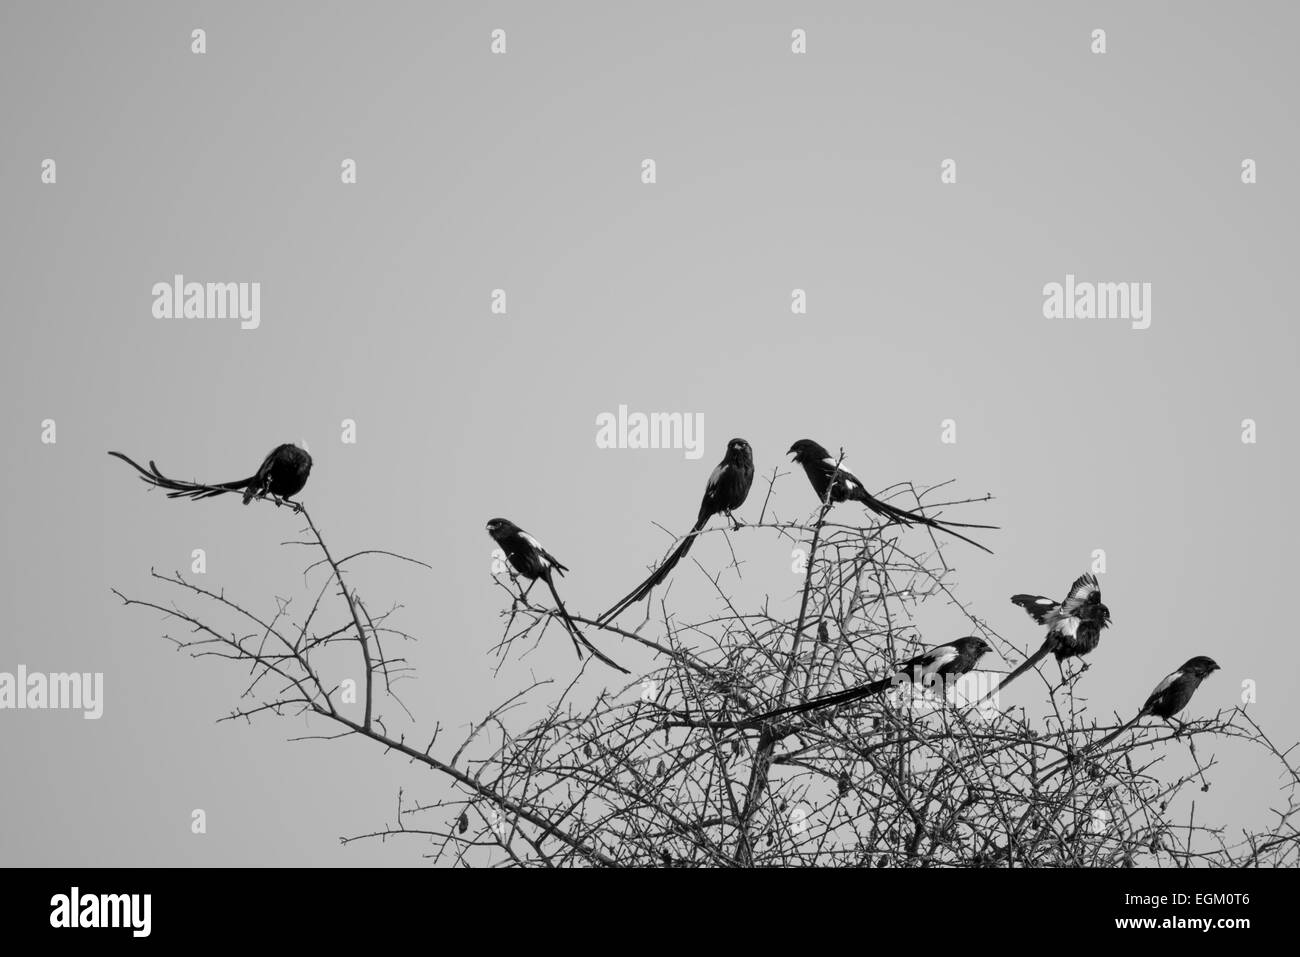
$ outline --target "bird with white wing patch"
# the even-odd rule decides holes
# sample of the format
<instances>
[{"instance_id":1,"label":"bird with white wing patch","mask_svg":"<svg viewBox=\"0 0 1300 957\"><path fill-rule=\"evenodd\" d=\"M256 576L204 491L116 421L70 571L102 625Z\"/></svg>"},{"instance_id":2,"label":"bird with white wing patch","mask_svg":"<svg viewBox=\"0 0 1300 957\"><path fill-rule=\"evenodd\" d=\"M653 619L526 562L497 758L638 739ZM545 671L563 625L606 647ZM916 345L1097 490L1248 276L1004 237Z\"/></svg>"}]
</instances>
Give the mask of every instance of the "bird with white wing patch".
<instances>
[{"instance_id":1,"label":"bird with white wing patch","mask_svg":"<svg viewBox=\"0 0 1300 957\"><path fill-rule=\"evenodd\" d=\"M512 566L524 577L532 582L540 579L546 583L556 604L558 612L569 634L580 659L582 655L579 643L584 646L597 658L611 667L626 674L630 672L596 649L577 627L570 616L555 587L553 577L557 573L561 576L569 570L544 548L538 540L507 519L494 517L488 521L486 528L489 534L505 553Z\"/></svg>"},{"instance_id":2,"label":"bird with white wing patch","mask_svg":"<svg viewBox=\"0 0 1300 957\"><path fill-rule=\"evenodd\" d=\"M801 439L793 444L787 453L793 456L793 461L802 466L819 500L824 503L834 504L846 501L860 502L872 513L904 526L920 524L949 534L992 555L991 549L954 530L958 528L994 529L992 526L943 521L890 505L867 492L863 483L842 461L838 461L820 444L810 439Z\"/></svg>"},{"instance_id":3,"label":"bird with white wing patch","mask_svg":"<svg viewBox=\"0 0 1300 957\"><path fill-rule=\"evenodd\" d=\"M599 617L596 623L603 624L611 621L632 605L648 597L652 589L664 581L672 570L686 555L697 537L714 515L723 514L733 522L733 531L741 527L732 512L744 504L750 490L754 476L754 463L750 444L744 438L732 438L723 459L710 474L694 526L651 575Z\"/></svg>"},{"instance_id":4,"label":"bird with white wing patch","mask_svg":"<svg viewBox=\"0 0 1300 957\"><path fill-rule=\"evenodd\" d=\"M1084 753L1095 751L1103 747L1132 727L1145 716L1155 716L1169 722L1190 703L1192 697L1202 681L1221 667L1208 656L1195 656L1183 664L1179 669L1165 677L1151 692L1137 715L1114 731L1086 748ZM1059 769L1066 762L1065 758L1043 770Z\"/></svg>"},{"instance_id":5,"label":"bird with white wing patch","mask_svg":"<svg viewBox=\"0 0 1300 957\"><path fill-rule=\"evenodd\" d=\"M1110 610L1101 601L1101 591L1096 576L1086 572L1074 581L1066 597L1058 602L1044 596L1028 594L1014 594L1010 601L1024 609L1037 623L1049 626L1047 634L1040 648L976 703L982 704L1052 652L1059 663L1073 657L1082 657L1096 648L1100 640L1101 631L1110 625Z\"/></svg>"}]
</instances>

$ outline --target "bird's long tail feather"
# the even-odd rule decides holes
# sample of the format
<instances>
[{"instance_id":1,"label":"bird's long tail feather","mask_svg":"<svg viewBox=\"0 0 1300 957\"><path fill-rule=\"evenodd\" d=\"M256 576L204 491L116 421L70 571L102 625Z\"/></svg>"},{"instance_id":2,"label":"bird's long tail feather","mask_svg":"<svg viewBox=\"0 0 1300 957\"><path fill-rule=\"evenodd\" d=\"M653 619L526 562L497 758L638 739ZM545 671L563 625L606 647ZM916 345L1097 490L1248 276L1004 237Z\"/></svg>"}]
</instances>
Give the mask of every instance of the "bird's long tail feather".
<instances>
[{"instance_id":1,"label":"bird's long tail feather","mask_svg":"<svg viewBox=\"0 0 1300 957\"><path fill-rule=\"evenodd\" d=\"M1052 641L1045 641L1041 647L976 702L974 706L977 707L995 695L1017 678L1045 658L1052 648Z\"/></svg>"},{"instance_id":2,"label":"bird's long tail feather","mask_svg":"<svg viewBox=\"0 0 1300 957\"><path fill-rule=\"evenodd\" d=\"M556 606L581 658L581 652L578 648L578 641L589 650L591 654L609 666L625 674L631 674L628 670L615 662L596 648L581 632L571 618L554 585L551 577L548 573L544 578L555 602Z\"/></svg>"},{"instance_id":3,"label":"bird's long tail feather","mask_svg":"<svg viewBox=\"0 0 1300 957\"><path fill-rule=\"evenodd\" d=\"M1131 719L1112 732L1101 739L1089 745L1081 751L1080 755L1087 754L1099 750L1133 727L1147 712L1143 709ZM1063 758L1044 768L1040 782L1046 780L1062 770L1068 764L1069 758Z\"/></svg>"},{"instance_id":4,"label":"bird's long tail feather","mask_svg":"<svg viewBox=\"0 0 1300 957\"><path fill-rule=\"evenodd\" d=\"M878 680L869 684L818 697L802 703L774 710L749 719L747 723L761 723L781 716L804 713L815 710L844 704L884 692L893 685L893 677Z\"/></svg>"},{"instance_id":5,"label":"bird's long tail feather","mask_svg":"<svg viewBox=\"0 0 1300 957\"><path fill-rule=\"evenodd\" d=\"M167 497L172 498L184 497L195 499L202 499L245 489L256 481L253 477L231 482L212 485L171 479L161 473L155 463L151 459L148 470L124 454L116 451L109 451L109 454L126 462L138 471L142 480L151 485L167 490Z\"/></svg>"},{"instance_id":6,"label":"bird's long tail feather","mask_svg":"<svg viewBox=\"0 0 1300 957\"><path fill-rule=\"evenodd\" d=\"M1085 753L1101 749L1112 741L1131 728L1145 715L1145 712L1141 712L1122 726L1086 748Z\"/></svg>"},{"instance_id":7,"label":"bird's long tail feather","mask_svg":"<svg viewBox=\"0 0 1300 957\"><path fill-rule=\"evenodd\" d=\"M698 534L708 522L709 514L704 514L698 519L696 524L670 554L648 578L597 618L597 624L602 625L614 619L629 607L647 597L652 590L664 581L672 570L686 555Z\"/></svg>"},{"instance_id":8,"label":"bird's long tail feather","mask_svg":"<svg viewBox=\"0 0 1300 957\"><path fill-rule=\"evenodd\" d=\"M959 528L996 529L996 526L950 522L930 518L922 514L905 510L889 504L875 498L864 491L861 498L867 508L876 513L884 515L903 524L918 523L945 532L982 550L990 555L994 554L989 548L952 529Z\"/></svg>"}]
</instances>

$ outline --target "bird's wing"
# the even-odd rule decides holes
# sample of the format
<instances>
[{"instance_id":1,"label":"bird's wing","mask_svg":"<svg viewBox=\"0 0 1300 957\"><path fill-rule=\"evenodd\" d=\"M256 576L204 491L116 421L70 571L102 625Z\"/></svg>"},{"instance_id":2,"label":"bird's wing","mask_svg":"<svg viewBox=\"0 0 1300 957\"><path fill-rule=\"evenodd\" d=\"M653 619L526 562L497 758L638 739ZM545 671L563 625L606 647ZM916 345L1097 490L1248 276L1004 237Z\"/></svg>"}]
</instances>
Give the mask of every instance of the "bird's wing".
<instances>
[{"instance_id":1,"label":"bird's wing","mask_svg":"<svg viewBox=\"0 0 1300 957\"><path fill-rule=\"evenodd\" d=\"M1018 594L1011 597L1011 601L1025 610L1038 624L1046 624L1051 614L1058 608L1058 604L1055 600L1042 596L1027 594Z\"/></svg>"},{"instance_id":2,"label":"bird's wing","mask_svg":"<svg viewBox=\"0 0 1300 957\"><path fill-rule=\"evenodd\" d=\"M256 475L263 476L269 472L281 447L278 446L267 454L258 469Z\"/></svg>"},{"instance_id":3,"label":"bird's wing","mask_svg":"<svg viewBox=\"0 0 1300 957\"><path fill-rule=\"evenodd\" d=\"M845 487L846 492L851 494L855 489L865 491L865 487L855 473L851 471L845 462L841 461L838 465L834 457L828 456L822 460L828 477L833 476L838 471L840 480Z\"/></svg>"},{"instance_id":4,"label":"bird's wing","mask_svg":"<svg viewBox=\"0 0 1300 957\"><path fill-rule=\"evenodd\" d=\"M1061 614L1066 615L1074 615L1086 603L1101 595L1098 582L1094 574L1086 573L1075 580L1070 589L1069 593L1061 604Z\"/></svg>"},{"instance_id":5,"label":"bird's wing","mask_svg":"<svg viewBox=\"0 0 1300 957\"><path fill-rule=\"evenodd\" d=\"M960 657L960 653L954 645L939 645L922 655L917 659L921 665L924 674L933 674Z\"/></svg>"},{"instance_id":6,"label":"bird's wing","mask_svg":"<svg viewBox=\"0 0 1300 957\"><path fill-rule=\"evenodd\" d=\"M721 489L721 484L728 472L729 465L725 460L713 470L709 477L701 504L696 529L702 528L704 523L718 510L716 505Z\"/></svg>"},{"instance_id":7,"label":"bird's wing","mask_svg":"<svg viewBox=\"0 0 1300 957\"><path fill-rule=\"evenodd\" d=\"M1175 671L1164 678L1152 691L1149 695L1143 709L1144 711L1148 708L1182 675L1182 671Z\"/></svg>"},{"instance_id":8,"label":"bird's wing","mask_svg":"<svg viewBox=\"0 0 1300 957\"><path fill-rule=\"evenodd\" d=\"M919 670L922 676L933 674L945 665L959 657L959 652L956 647L950 644L935 646L920 654L899 664L894 670L893 674L906 674L910 680L914 677L914 673Z\"/></svg>"},{"instance_id":9,"label":"bird's wing","mask_svg":"<svg viewBox=\"0 0 1300 957\"><path fill-rule=\"evenodd\" d=\"M543 565L553 567L562 574L568 570L566 566L562 565L557 559L546 550L536 538L526 532L520 531L520 538L536 551Z\"/></svg>"},{"instance_id":10,"label":"bird's wing","mask_svg":"<svg viewBox=\"0 0 1300 957\"><path fill-rule=\"evenodd\" d=\"M1182 671L1175 671L1164 678L1152 691L1152 696L1162 693L1182 675Z\"/></svg>"}]
</instances>

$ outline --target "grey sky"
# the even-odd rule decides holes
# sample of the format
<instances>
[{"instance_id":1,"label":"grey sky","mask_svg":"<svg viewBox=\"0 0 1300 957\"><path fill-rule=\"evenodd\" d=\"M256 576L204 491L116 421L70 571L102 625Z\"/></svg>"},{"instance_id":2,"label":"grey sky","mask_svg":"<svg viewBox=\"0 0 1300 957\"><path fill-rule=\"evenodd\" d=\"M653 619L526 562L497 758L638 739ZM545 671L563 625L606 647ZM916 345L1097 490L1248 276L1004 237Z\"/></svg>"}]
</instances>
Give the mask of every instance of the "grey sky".
<instances>
[{"instance_id":1,"label":"grey sky","mask_svg":"<svg viewBox=\"0 0 1300 957\"><path fill-rule=\"evenodd\" d=\"M104 715L0 711L0 861L29 864L415 864L420 847L336 842L392 820L397 788L435 798L445 785L364 743L285 743L301 723L221 724L247 676L172 653L154 616L120 607L108 589L158 598L147 572L188 568L194 547L208 552L207 582L272 610L273 595L304 597L291 515L231 499L189 504L148 494L105 450L117 447L184 477L239 479L277 442L306 439L317 464L304 498L338 550L385 547L428 561L433 571L374 564L357 581L375 603L402 602L418 677L404 692L423 729L459 730L529 678L571 675L573 651L560 639L493 675L488 649L501 634L485 519L509 516L573 568L564 597L588 612L624 593L669 541L652 523L688 528L707 475L733 434L751 441L761 475L801 436L840 447L869 485L955 480L958 492L997 498L961 515L1003 527L987 536L996 558L953 544L960 595L1005 636L1027 647L1040 633L1006 598L1022 590L1058 595L1105 548L1104 596L1116 617L1084 678L1094 712L1131 714L1159 678L1196 653L1223 665L1193 702L1198 713L1236 704L1244 679L1258 681L1257 719L1280 742L1300 738L1300 658L1285 609L1296 577L1295 251L1297 132L1294 4L1051 5L659 4L123 4L7 2L0 10L0 212L7 328L2 364L6 607L0 669L104 671ZM154 318L151 287L178 274L199 282L261 282L261 323ZM1151 283L1151 322L1043 318L1043 287L1070 274L1089 281ZM703 415L704 452L597 448L596 419L619 409ZM1226 745L1197 819L1264 825L1275 781ZM741 534L745 596L787 600L795 585L787 547ZM796 474L779 482L773 504L783 516L812 511L807 484ZM694 568L675 587L684 607L708 607L706 583ZM926 609L926 640L951 640L951 613ZM1028 678L1007 693L1031 709L1039 696ZM692 555L716 563L725 553L715 536ZM508 54L489 54L491 29L507 30ZM790 54L791 29L807 29L808 54ZM191 809L208 812L208 834L190 834ZM792 289L807 290L808 314L790 314ZM1107 54L1088 52L1093 28L1107 30ZM1258 162L1258 184L1241 184L1242 159ZM189 52L193 28L207 30L207 53ZM339 182L344 158L357 160L358 183ZM1258 443L1241 443L1242 419L1258 422ZM43 159L57 160L57 184L41 184ZM944 159L957 161L957 184L939 183ZM57 420L57 445L40 443L45 418ZM940 443L942 420L956 420L958 442ZM640 183L643 159L657 161L657 183ZM344 418L357 422L356 445L339 441ZM489 311L496 288L508 293L506 316Z\"/></svg>"}]
</instances>

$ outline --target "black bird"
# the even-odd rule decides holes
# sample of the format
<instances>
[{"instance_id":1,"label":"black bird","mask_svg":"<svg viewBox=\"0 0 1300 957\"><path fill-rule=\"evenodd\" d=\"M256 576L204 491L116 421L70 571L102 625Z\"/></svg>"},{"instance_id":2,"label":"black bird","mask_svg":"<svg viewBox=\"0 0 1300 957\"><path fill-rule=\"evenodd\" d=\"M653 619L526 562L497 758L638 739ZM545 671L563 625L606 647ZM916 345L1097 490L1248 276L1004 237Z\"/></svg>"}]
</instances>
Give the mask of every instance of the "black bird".
<instances>
[{"instance_id":1,"label":"black bird","mask_svg":"<svg viewBox=\"0 0 1300 957\"><path fill-rule=\"evenodd\" d=\"M1137 715L1124 725L1091 746L1089 750L1100 748L1134 725L1141 718L1149 715L1158 717L1168 721L1187 706L1200 683L1213 672L1221 668L1208 656L1196 656L1186 662L1176 671L1165 677L1153 690Z\"/></svg>"},{"instance_id":2,"label":"black bird","mask_svg":"<svg viewBox=\"0 0 1300 957\"><path fill-rule=\"evenodd\" d=\"M751 446L743 438L732 438L723 459L710 475L694 527L674 550L647 579L598 618L598 625L612 620L633 604L648 596L651 590L667 578L672 569L687 554L697 535L714 515L724 513L737 529L741 526L731 513L745 502L755 474Z\"/></svg>"},{"instance_id":3,"label":"black bird","mask_svg":"<svg viewBox=\"0 0 1300 957\"><path fill-rule=\"evenodd\" d=\"M1099 645L1101 631L1110 624L1110 610L1101 601L1101 593L1097 578L1091 573L1085 573L1074 581L1067 595L1060 603L1043 596L1027 594L1012 595L1011 601L1024 609L1037 623L1049 626L1043 645L981 699L980 705L1051 653L1055 654L1058 663L1067 659L1087 655Z\"/></svg>"},{"instance_id":4,"label":"black bird","mask_svg":"<svg viewBox=\"0 0 1300 957\"><path fill-rule=\"evenodd\" d=\"M980 659L991 649L987 642L976 636L967 636L948 643L937 645L897 666L891 676L865 685L822 696L803 703L776 710L745 721L747 725L789 714L796 714L843 704L881 693L905 681L924 686L937 682L944 684L973 670Z\"/></svg>"},{"instance_id":5,"label":"black bird","mask_svg":"<svg viewBox=\"0 0 1300 957\"><path fill-rule=\"evenodd\" d=\"M503 550L514 568L524 577L531 581L542 580L547 584L580 659L582 655L579 642L601 661L625 674L631 673L596 649L577 628L558 594L553 581L553 572L562 575L569 570L542 547L539 541L505 518L493 518L485 525L489 534Z\"/></svg>"},{"instance_id":6,"label":"black bird","mask_svg":"<svg viewBox=\"0 0 1300 957\"><path fill-rule=\"evenodd\" d=\"M1177 670L1164 678L1153 690L1136 716L1115 731L1089 746L1088 751L1096 750L1106 745L1146 716L1155 716L1168 721L1188 705L1194 693L1204 679L1221 667L1207 656L1197 656L1190 659Z\"/></svg>"},{"instance_id":7,"label":"black bird","mask_svg":"<svg viewBox=\"0 0 1300 957\"><path fill-rule=\"evenodd\" d=\"M939 521L920 514L895 507L876 498L867 492L861 480L841 462L838 466L835 458L821 445L810 439L801 439L793 444L787 454L793 455L793 461L802 465L819 500L824 503L828 501L833 504L848 501L859 501L871 512L907 526L917 523L945 532L992 555L990 549L952 529L957 528L994 529L994 526Z\"/></svg>"},{"instance_id":8,"label":"black bird","mask_svg":"<svg viewBox=\"0 0 1300 957\"><path fill-rule=\"evenodd\" d=\"M247 505L255 498L263 498L269 495L279 504L300 492L305 486L312 467L312 458L306 450L293 444L281 444L271 451L253 476L241 480L211 485L170 479L163 475L151 459L147 470L124 454L113 450L107 453L126 462L138 471L145 483L168 490L167 498L185 497L197 500L243 490L243 504Z\"/></svg>"}]
</instances>

